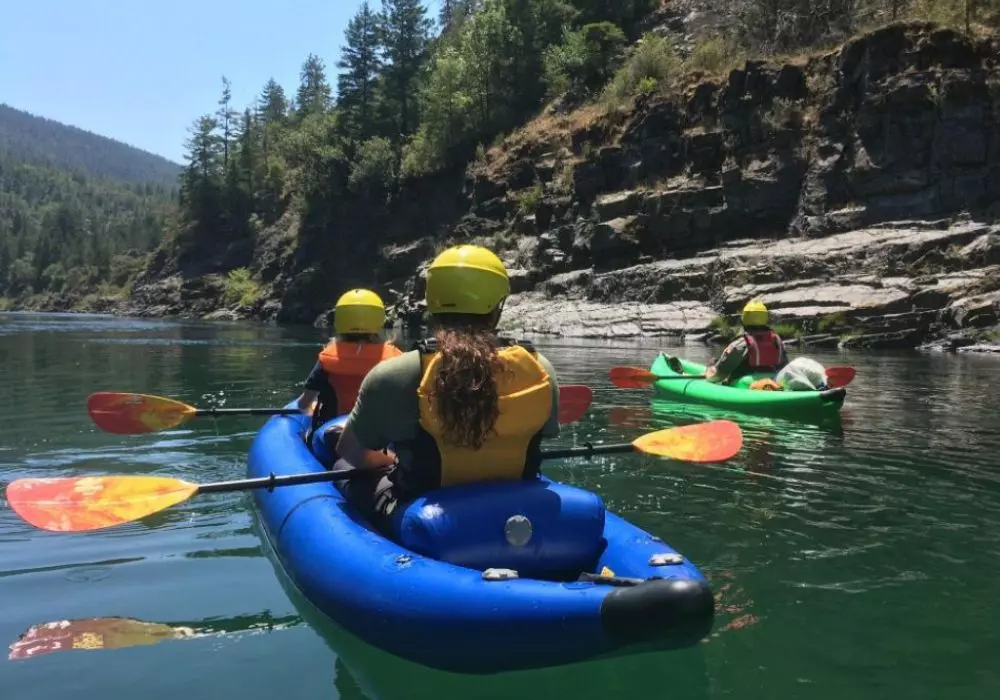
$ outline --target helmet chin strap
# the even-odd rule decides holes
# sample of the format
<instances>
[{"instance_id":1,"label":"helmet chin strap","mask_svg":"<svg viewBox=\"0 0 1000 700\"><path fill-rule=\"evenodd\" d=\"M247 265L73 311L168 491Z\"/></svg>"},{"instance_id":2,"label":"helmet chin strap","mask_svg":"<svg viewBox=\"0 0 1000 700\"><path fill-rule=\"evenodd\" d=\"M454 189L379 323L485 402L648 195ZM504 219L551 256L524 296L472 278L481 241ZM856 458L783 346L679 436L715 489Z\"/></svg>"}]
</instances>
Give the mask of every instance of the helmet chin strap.
<instances>
[{"instance_id":1,"label":"helmet chin strap","mask_svg":"<svg viewBox=\"0 0 1000 700\"><path fill-rule=\"evenodd\" d=\"M500 301L500 303L490 313L492 320L492 326L495 330L502 315L505 304L507 297L506 297Z\"/></svg>"}]
</instances>

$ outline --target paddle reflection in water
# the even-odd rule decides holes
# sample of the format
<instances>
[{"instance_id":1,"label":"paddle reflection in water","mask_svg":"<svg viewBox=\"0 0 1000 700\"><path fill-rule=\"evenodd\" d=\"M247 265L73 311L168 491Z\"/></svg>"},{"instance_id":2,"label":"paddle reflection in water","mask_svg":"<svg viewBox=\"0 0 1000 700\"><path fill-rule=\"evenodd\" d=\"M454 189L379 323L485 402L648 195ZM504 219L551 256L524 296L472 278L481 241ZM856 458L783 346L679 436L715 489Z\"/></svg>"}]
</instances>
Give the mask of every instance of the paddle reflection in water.
<instances>
[{"instance_id":1,"label":"paddle reflection in water","mask_svg":"<svg viewBox=\"0 0 1000 700\"><path fill-rule=\"evenodd\" d=\"M32 626L9 645L8 660L22 660L62 651L120 649L158 644L166 641L248 633L261 633L290 628L302 623L301 617L295 615L273 618L267 611L258 615L247 615L224 619L209 619L198 622L154 622L122 617L105 617L54 621Z\"/></svg>"}]
</instances>

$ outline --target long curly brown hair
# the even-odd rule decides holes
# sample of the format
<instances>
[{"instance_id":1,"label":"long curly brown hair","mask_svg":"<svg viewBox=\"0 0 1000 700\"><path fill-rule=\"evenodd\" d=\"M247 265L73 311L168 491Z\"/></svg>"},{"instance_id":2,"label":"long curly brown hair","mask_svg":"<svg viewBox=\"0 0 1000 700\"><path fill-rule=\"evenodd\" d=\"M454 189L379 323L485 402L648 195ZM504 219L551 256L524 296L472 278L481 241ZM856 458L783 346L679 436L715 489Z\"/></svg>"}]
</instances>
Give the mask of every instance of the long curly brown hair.
<instances>
[{"instance_id":1,"label":"long curly brown hair","mask_svg":"<svg viewBox=\"0 0 1000 700\"><path fill-rule=\"evenodd\" d=\"M440 361L438 372L429 398L443 427L444 436L447 441L460 447L479 449L493 430L499 415L497 376L505 368L498 354L498 344L491 317L456 315L442 322L435 332Z\"/></svg>"}]
</instances>

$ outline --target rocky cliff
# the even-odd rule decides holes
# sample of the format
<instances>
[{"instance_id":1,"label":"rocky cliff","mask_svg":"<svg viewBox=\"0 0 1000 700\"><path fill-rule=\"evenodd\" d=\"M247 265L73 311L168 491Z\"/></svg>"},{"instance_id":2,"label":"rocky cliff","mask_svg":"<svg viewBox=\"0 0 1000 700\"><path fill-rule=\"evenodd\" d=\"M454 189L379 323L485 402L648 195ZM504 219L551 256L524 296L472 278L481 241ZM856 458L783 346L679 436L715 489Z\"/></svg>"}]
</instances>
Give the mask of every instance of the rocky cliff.
<instances>
[{"instance_id":1,"label":"rocky cliff","mask_svg":"<svg viewBox=\"0 0 1000 700\"><path fill-rule=\"evenodd\" d=\"M464 170L406 183L390 201L354 200L334 203L325 221L302 221L295 210L258 237L251 267L265 294L251 305L221 312L303 323L322 317L342 291L354 285L378 288L403 318L420 319L423 269L436 252L453 241L480 242L500 251L511 270L516 293L507 306L504 324L531 332L584 336L681 335L708 338L752 296L762 297L790 331L807 342L882 347L914 347L934 340L953 348L996 337L1000 302L1000 226L993 223L1000 192L1000 78L997 37L973 38L928 23L895 24L859 37L830 52L783 62L752 61L722 77L689 75L667 94L647 94L616 111L590 106L564 114L554 106ZM160 256L135 286L130 311L144 313L219 314L222 279Z\"/></svg>"}]
</instances>

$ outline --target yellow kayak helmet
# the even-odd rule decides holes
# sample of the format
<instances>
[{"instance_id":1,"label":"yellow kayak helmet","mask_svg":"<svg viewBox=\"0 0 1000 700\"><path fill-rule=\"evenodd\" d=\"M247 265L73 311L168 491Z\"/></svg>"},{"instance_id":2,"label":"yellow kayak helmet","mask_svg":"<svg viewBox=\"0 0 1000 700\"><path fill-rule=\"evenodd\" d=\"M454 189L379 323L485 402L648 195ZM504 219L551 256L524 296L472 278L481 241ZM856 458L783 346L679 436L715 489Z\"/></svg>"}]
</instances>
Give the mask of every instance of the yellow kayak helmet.
<instances>
[{"instance_id":1,"label":"yellow kayak helmet","mask_svg":"<svg viewBox=\"0 0 1000 700\"><path fill-rule=\"evenodd\" d=\"M377 334L383 329L386 317L384 304L380 297L372 291L365 289L352 289L342 295L338 300L335 307L335 331L338 335L343 334Z\"/></svg>"},{"instance_id":2,"label":"yellow kayak helmet","mask_svg":"<svg viewBox=\"0 0 1000 700\"><path fill-rule=\"evenodd\" d=\"M427 271L426 294L427 311L431 314L441 314L445 313L487 315L497 308L510 292L510 284L507 272L501 260L491 251L483 247L471 245L461 245L446 249L434 259Z\"/></svg>"},{"instance_id":3,"label":"yellow kayak helmet","mask_svg":"<svg viewBox=\"0 0 1000 700\"><path fill-rule=\"evenodd\" d=\"M762 301L758 299L752 299L744 306L741 316L741 322L743 326L764 326L768 325L769 315L768 309Z\"/></svg>"}]
</instances>

